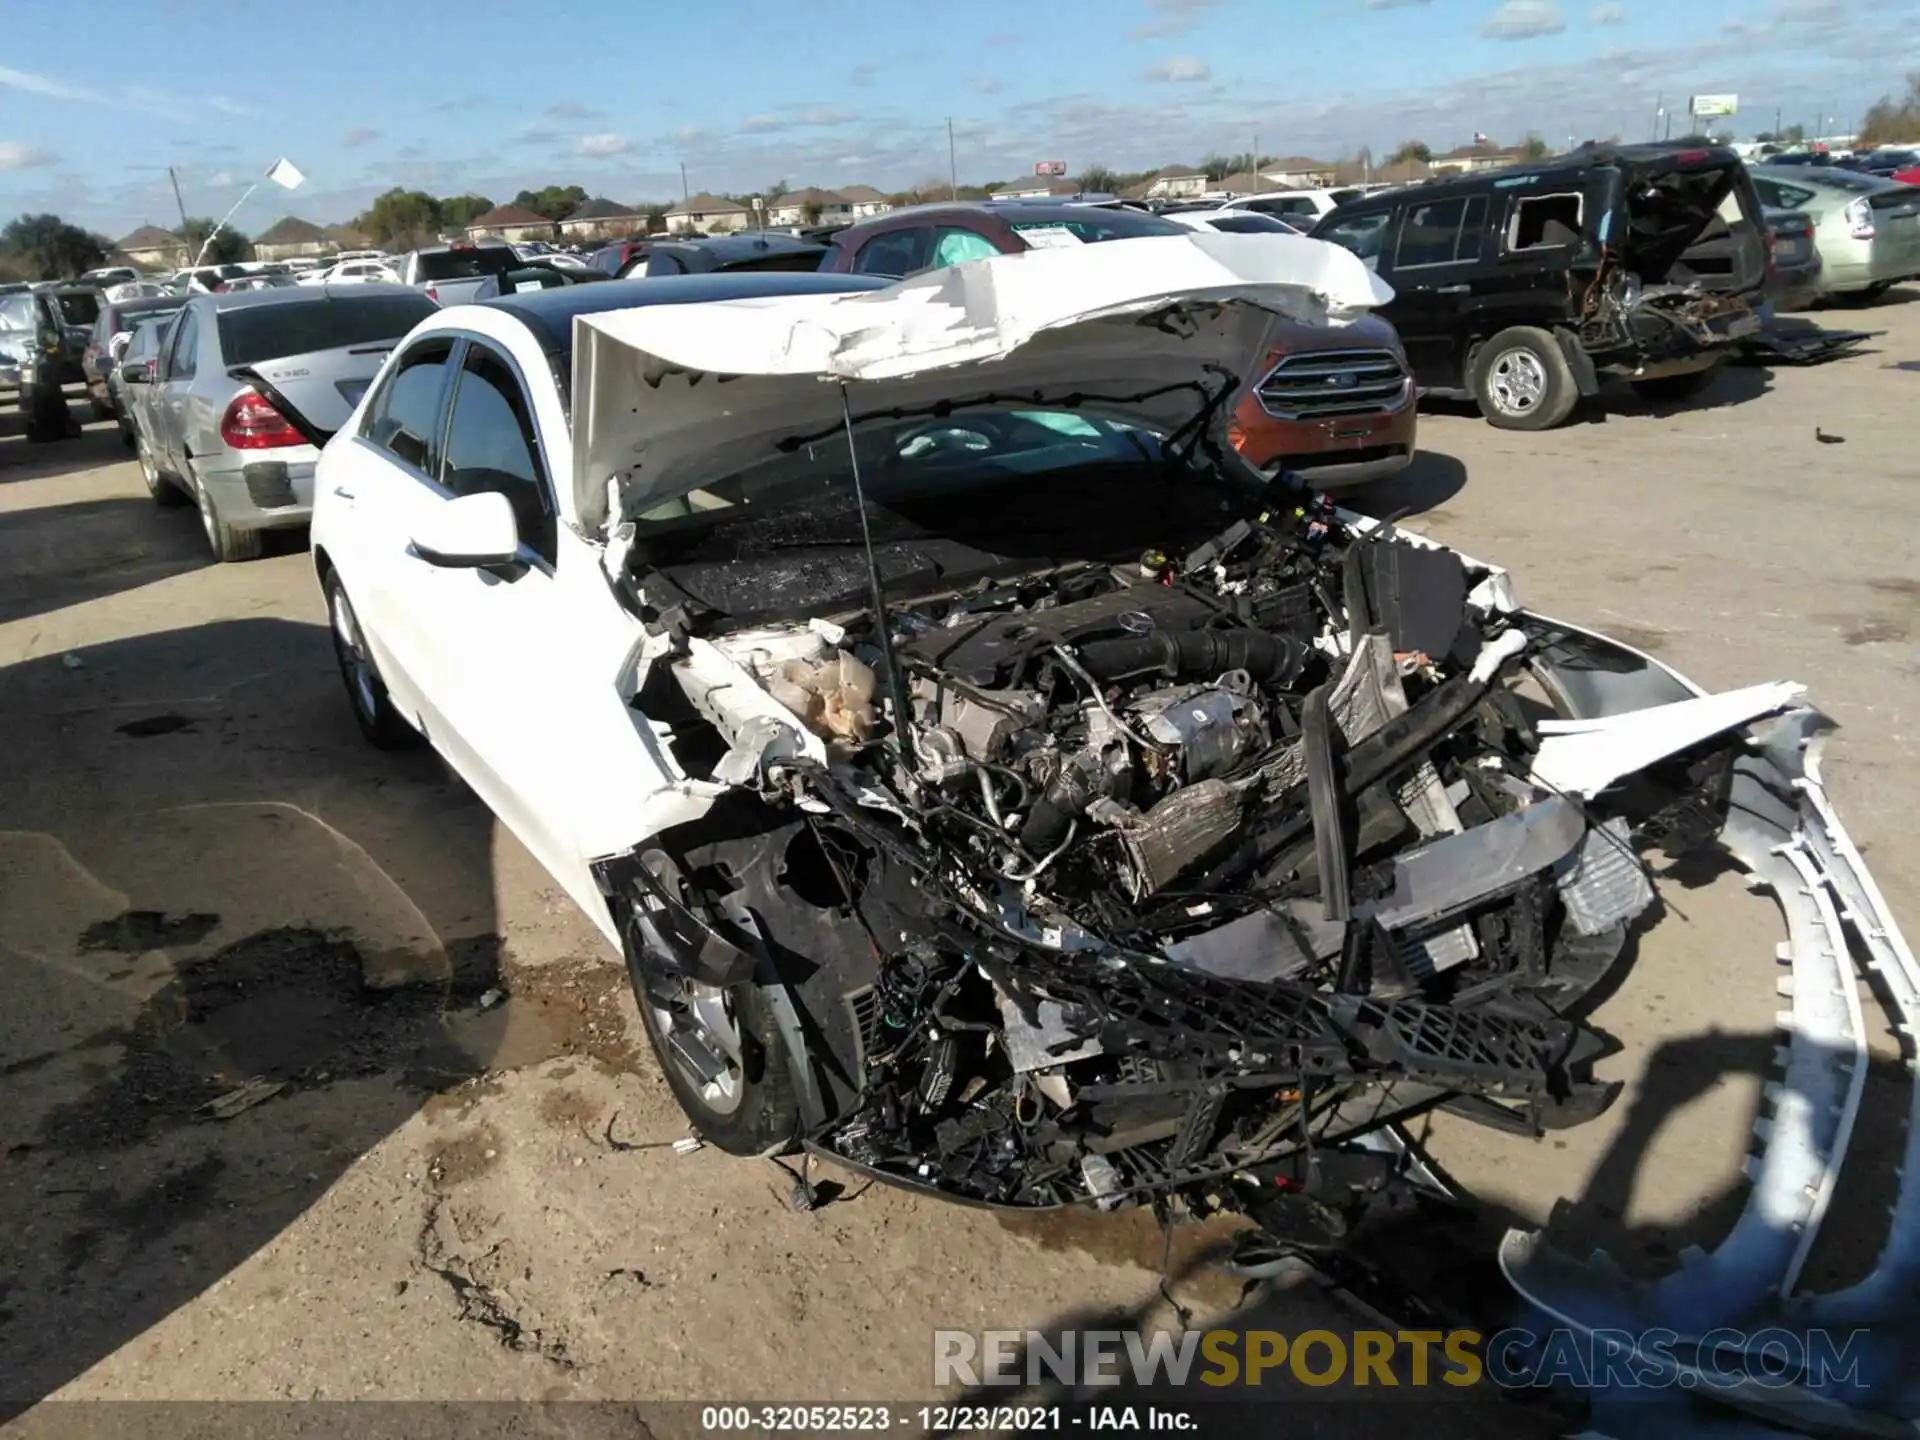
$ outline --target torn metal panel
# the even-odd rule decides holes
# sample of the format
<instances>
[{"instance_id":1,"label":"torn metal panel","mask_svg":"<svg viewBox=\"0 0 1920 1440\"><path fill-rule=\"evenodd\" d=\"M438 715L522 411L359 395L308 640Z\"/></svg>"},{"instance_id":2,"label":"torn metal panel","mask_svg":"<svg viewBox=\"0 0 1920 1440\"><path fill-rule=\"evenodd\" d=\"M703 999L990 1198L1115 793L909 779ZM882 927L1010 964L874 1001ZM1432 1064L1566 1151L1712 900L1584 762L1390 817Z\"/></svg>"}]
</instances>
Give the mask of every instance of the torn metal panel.
<instances>
[{"instance_id":1,"label":"torn metal panel","mask_svg":"<svg viewBox=\"0 0 1920 1440\"><path fill-rule=\"evenodd\" d=\"M1722 733L1785 709L1804 694L1804 687L1787 683L1765 684L1600 719L1546 720L1537 727L1543 739L1532 765L1531 779L1549 790L1591 798L1624 777Z\"/></svg>"}]
</instances>

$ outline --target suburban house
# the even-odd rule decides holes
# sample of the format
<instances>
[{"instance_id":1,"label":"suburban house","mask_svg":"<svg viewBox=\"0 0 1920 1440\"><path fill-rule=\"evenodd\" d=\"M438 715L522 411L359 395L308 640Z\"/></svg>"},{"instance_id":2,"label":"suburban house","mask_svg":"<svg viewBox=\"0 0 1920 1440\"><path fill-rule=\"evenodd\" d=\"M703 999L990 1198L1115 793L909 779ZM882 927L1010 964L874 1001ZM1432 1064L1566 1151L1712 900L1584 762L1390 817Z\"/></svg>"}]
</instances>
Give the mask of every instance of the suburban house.
<instances>
[{"instance_id":1,"label":"suburban house","mask_svg":"<svg viewBox=\"0 0 1920 1440\"><path fill-rule=\"evenodd\" d=\"M854 221L885 214L891 211L893 205L887 196L870 186L857 184L840 187L837 192L848 204L850 216Z\"/></svg>"},{"instance_id":2,"label":"suburban house","mask_svg":"<svg viewBox=\"0 0 1920 1440\"><path fill-rule=\"evenodd\" d=\"M338 224L324 227L323 234L329 249L342 251L371 249L376 247L372 237L348 224Z\"/></svg>"},{"instance_id":3,"label":"suburban house","mask_svg":"<svg viewBox=\"0 0 1920 1440\"><path fill-rule=\"evenodd\" d=\"M747 208L733 201L703 191L669 207L665 214L666 229L673 233L701 232L706 234L733 233L749 228L753 218Z\"/></svg>"},{"instance_id":4,"label":"suburban house","mask_svg":"<svg viewBox=\"0 0 1920 1440\"><path fill-rule=\"evenodd\" d=\"M1260 173L1278 189L1313 189L1330 187L1335 181L1336 167L1332 164L1300 156L1280 158L1260 166Z\"/></svg>"},{"instance_id":5,"label":"suburban house","mask_svg":"<svg viewBox=\"0 0 1920 1440\"><path fill-rule=\"evenodd\" d=\"M1159 199L1191 199L1202 195L1212 186L1206 172L1183 166L1169 166L1163 168L1150 180L1130 193L1134 198Z\"/></svg>"},{"instance_id":6,"label":"suburban house","mask_svg":"<svg viewBox=\"0 0 1920 1440\"><path fill-rule=\"evenodd\" d=\"M646 229L645 217L626 207L603 198L594 198L584 202L557 224L562 240L575 242L607 239L644 233Z\"/></svg>"},{"instance_id":7,"label":"suburban house","mask_svg":"<svg viewBox=\"0 0 1920 1440\"><path fill-rule=\"evenodd\" d=\"M1235 172L1213 183L1211 189L1235 196L1261 193L1278 188L1264 176L1253 172Z\"/></svg>"},{"instance_id":8,"label":"suburban house","mask_svg":"<svg viewBox=\"0 0 1920 1440\"><path fill-rule=\"evenodd\" d=\"M1374 184L1405 184L1430 179L1433 175L1433 166L1424 161L1409 158L1401 161L1364 164L1359 161L1341 161L1335 167L1333 185L1340 187Z\"/></svg>"},{"instance_id":9,"label":"suburban house","mask_svg":"<svg viewBox=\"0 0 1920 1440\"><path fill-rule=\"evenodd\" d=\"M1435 171L1447 171L1470 174L1499 168L1521 162L1525 157L1524 148L1515 146L1501 147L1488 142L1479 142L1459 147L1433 158L1432 165Z\"/></svg>"},{"instance_id":10,"label":"suburban house","mask_svg":"<svg viewBox=\"0 0 1920 1440\"><path fill-rule=\"evenodd\" d=\"M853 218L852 206L843 194L814 187L806 187L796 191L771 198L766 205L766 223L773 227L796 227L805 225L850 223Z\"/></svg>"},{"instance_id":11,"label":"suburban house","mask_svg":"<svg viewBox=\"0 0 1920 1440\"><path fill-rule=\"evenodd\" d=\"M512 204L501 204L484 213L464 230L469 240L498 239L510 242L536 240L551 241L555 233L554 222L531 210Z\"/></svg>"},{"instance_id":12,"label":"suburban house","mask_svg":"<svg viewBox=\"0 0 1920 1440\"><path fill-rule=\"evenodd\" d=\"M1075 181L1063 178L1033 177L1014 181L1000 186L994 191L995 197L1001 199L1042 200L1050 198L1069 197L1081 193L1081 186Z\"/></svg>"},{"instance_id":13,"label":"suburban house","mask_svg":"<svg viewBox=\"0 0 1920 1440\"><path fill-rule=\"evenodd\" d=\"M254 239L254 258L263 261L280 261L298 257L315 256L333 248L322 227L304 219L290 216L283 218Z\"/></svg>"},{"instance_id":14,"label":"suburban house","mask_svg":"<svg viewBox=\"0 0 1920 1440\"><path fill-rule=\"evenodd\" d=\"M187 265L192 258L187 242L175 233L150 225L145 225L118 241L114 248L135 266L145 270L173 270Z\"/></svg>"}]
</instances>

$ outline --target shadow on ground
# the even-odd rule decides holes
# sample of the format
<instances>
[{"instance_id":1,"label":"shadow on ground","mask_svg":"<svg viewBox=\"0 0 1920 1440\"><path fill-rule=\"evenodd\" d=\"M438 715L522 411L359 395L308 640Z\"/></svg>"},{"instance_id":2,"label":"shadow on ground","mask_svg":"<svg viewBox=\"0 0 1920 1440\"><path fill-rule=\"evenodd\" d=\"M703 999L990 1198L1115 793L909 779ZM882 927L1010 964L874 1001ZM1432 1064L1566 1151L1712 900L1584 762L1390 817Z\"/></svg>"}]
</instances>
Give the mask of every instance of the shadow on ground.
<instances>
[{"instance_id":1,"label":"shadow on ground","mask_svg":"<svg viewBox=\"0 0 1920 1440\"><path fill-rule=\"evenodd\" d=\"M1420 448L1406 468L1397 474L1354 493L1335 497L1344 507L1378 518L1394 515L1416 515L1435 511L1463 489L1468 479L1466 466L1452 455Z\"/></svg>"},{"instance_id":2,"label":"shadow on ground","mask_svg":"<svg viewBox=\"0 0 1920 1440\"><path fill-rule=\"evenodd\" d=\"M52 478L125 461L131 463L132 457L122 441L114 421L94 421L84 397L76 401L69 393L69 408L75 419L86 425L78 438L40 443L28 442L18 419L11 415L0 421L0 485L35 479Z\"/></svg>"},{"instance_id":3,"label":"shadow on ground","mask_svg":"<svg viewBox=\"0 0 1920 1440\"><path fill-rule=\"evenodd\" d=\"M499 976L489 814L424 751L395 757L366 749L348 715L324 628L263 618L224 622L111 643L0 669L0 735L6 735L8 783L0 789L0 1215L0 1419L49 1393L208 1287L277 1234L434 1092L488 1069L504 1004L478 1014Z\"/></svg>"},{"instance_id":4,"label":"shadow on ground","mask_svg":"<svg viewBox=\"0 0 1920 1440\"><path fill-rule=\"evenodd\" d=\"M5 511L0 523L5 538L0 543L0 623L23 619L157 582L211 563L210 551L195 510L186 507L162 509L147 499L115 497Z\"/></svg>"}]
</instances>

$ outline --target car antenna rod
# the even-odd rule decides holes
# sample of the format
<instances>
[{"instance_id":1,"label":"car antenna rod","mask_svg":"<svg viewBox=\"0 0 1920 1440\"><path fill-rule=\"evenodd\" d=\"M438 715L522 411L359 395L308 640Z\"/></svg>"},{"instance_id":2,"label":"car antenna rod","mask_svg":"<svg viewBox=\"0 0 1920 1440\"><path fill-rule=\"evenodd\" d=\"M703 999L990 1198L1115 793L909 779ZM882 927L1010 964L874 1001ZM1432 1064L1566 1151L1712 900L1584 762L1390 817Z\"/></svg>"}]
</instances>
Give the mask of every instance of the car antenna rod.
<instances>
[{"instance_id":1,"label":"car antenna rod","mask_svg":"<svg viewBox=\"0 0 1920 1440\"><path fill-rule=\"evenodd\" d=\"M895 661L884 590L872 541L868 512L846 382L842 380L839 385L844 430L848 446L852 483L857 506L878 646L894 716L895 739L903 761L911 771L916 749L910 742L912 733L912 713L901 673Z\"/></svg>"}]
</instances>

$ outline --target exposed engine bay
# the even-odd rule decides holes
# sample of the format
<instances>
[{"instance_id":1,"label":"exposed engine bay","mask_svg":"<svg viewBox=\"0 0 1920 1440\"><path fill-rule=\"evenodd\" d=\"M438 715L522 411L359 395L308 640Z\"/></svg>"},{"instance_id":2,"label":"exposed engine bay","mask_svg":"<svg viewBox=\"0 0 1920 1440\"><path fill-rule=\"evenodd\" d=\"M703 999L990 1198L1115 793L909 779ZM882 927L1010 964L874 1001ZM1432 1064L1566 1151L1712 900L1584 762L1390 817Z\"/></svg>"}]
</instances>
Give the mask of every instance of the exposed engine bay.
<instances>
[{"instance_id":1,"label":"exposed engine bay","mask_svg":"<svg viewBox=\"0 0 1920 1440\"><path fill-rule=\"evenodd\" d=\"M868 610L676 642L684 657L657 668L647 713L664 714L665 674L679 691L678 754L736 791L708 820L675 829L604 879L647 894L634 916L643 950L705 985L782 977L810 1060L798 1083L804 1142L869 1174L976 1203L1022 1207L1179 1200L1195 1210L1307 1207L1321 1225L1345 1200L1393 1181L1404 1159L1364 1138L1434 1104L1522 1134L1584 1121L1612 1098L1586 1071L1601 1042L1576 1017L1654 895L1636 847L1688 848L1719 828L1735 737L1715 736L1594 800L1536 775L1549 704L1525 685L1529 659L1553 650L1571 667L1608 662L1504 603L1504 577L1388 527L1359 534L1318 498L1235 523L1182 555L1150 550L1127 564L1079 564L891 603L885 647Z\"/></svg>"}]
</instances>

